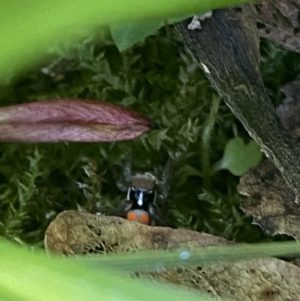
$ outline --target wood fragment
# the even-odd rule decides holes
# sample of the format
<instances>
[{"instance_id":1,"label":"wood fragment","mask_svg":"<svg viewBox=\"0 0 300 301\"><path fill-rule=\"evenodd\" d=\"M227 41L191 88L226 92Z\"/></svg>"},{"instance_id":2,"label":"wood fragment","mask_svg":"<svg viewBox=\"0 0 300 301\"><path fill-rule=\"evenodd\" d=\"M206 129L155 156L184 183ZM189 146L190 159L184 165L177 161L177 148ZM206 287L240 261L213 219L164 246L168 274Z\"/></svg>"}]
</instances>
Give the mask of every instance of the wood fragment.
<instances>
[{"instance_id":1,"label":"wood fragment","mask_svg":"<svg viewBox=\"0 0 300 301\"><path fill-rule=\"evenodd\" d=\"M259 46L255 10L251 3L235 8L214 11L212 17L203 21L202 30L188 30L189 19L175 25L183 37L186 44L214 87L223 98L234 114L242 123L251 136L259 145L268 158L275 164L295 194L296 203L300 198L300 151L295 142L283 127L277 117L273 106L264 86L259 68Z\"/></svg>"}]
</instances>

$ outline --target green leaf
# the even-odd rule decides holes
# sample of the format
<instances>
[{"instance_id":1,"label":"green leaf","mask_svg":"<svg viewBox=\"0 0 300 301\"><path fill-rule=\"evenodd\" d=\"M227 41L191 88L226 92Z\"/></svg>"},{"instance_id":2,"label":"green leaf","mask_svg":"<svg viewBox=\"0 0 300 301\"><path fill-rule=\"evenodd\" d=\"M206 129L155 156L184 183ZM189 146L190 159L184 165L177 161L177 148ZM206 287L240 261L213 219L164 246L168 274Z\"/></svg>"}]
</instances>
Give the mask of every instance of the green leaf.
<instances>
[{"instance_id":1,"label":"green leaf","mask_svg":"<svg viewBox=\"0 0 300 301\"><path fill-rule=\"evenodd\" d=\"M141 42L150 35L155 33L159 28L166 24L172 24L176 22L179 22L191 16L191 14L179 14L181 15L169 18L162 19L164 18L154 18L128 22L121 25L119 24L110 26L111 35L114 41L120 52L124 51L131 47L136 43Z\"/></svg>"},{"instance_id":2,"label":"green leaf","mask_svg":"<svg viewBox=\"0 0 300 301\"><path fill-rule=\"evenodd\" d=\"M140 301L142 296L142 300L149 301L155 300L194 301L212 300L211 298L196 292L188 288L164 285L153 281L139 280L134 281L129 278L127 273L130 271L143 270L181 266L195 265L222 260L231 260L255 258L265 256L294 255L299 254L299 245L295 242L285 242L250 245L228 246L215 246L204 248L197 248L188 251L184 250L188 257L182 258L182 250L145 252L139 252L90 257L68 258L56 256L47 256L41 252L33 252L2 240L0 240L0 300L7 301L56 301L60 300L69 301L85 300Z\"/></svg>"},{"instance_id":3,"label":"green leaf","mask_svg":"<svg viewBox=\"0 0 300 301\"><path fill-rule=\"evenodd\" d=\"M135 20L140 20L154 17L157 18L163 18L175 16L182 14L203 11L208 11L213 9L246 2L245 0L203 0L199 2L198 0L164 0L166 1L154 0L150 1L146 0L115 0L114 2L106 0L92 0L88 1L74 0L48 0L40 1L36 0L28 1L11 0L11 1L0 0L1 7L0 14L1 25L0 28L0 39L5 47L1 47L0 52L0 69L3 77L12 71L21 69L29 65L42 59L50 48L55 46L58 42L63 41L71 37L78 37L80 31L88 26L92 26L96 27L100 25L111 24Z\"/></svg>"},{"instance_id":4,"label":"green leaf","mask_svg":"<svg viewBox=\"0 0 300 301\"><path fill-rule=\"evenodd\" d=\"M129 48L138 42L141 42L148 36L155 33L160 27L164 25L163 18L153 18L151 19L147 19L140 21L130 22L120 25L114 25L110 26L111 34L114 41L120 52L125 50Z\"/></svg>"},{"instance_id":5,"label":"green leaf","mask_svg":"<svg viewBox=\"0 0 300 301\"><path fill-rule=\"evenodd\" d=\"M6 242L1 239L0 244L1 255L0 262L0 300L3 301L57 301L62 300L66 301L95 300L111 300L138 301L142 299L146 301L159 300L171 300L182 301L187 299L193 301L210 300L212 299L190 291L175 287L169 288L158 283L154 283L149 281L132 281L127 274L121 272L102 263L98 265L88 266L86 262L81 262L75 258L67 258L47 256L41 252L33 252ZM134 253L131 258L134 260ZM98 259L105 259L103 256Z\"/></svg>"},{"instance_id":6,"label":"green leaf","mask_svg":"<svg viewBox=\"0 0 300 301\"><path fill-rule=\"evenodd\" d=\"M251 168L257 166L262 159L263 155L258 145L252 140L246 145L241 138L232 138L227 144L225 148L224 155L221 161L220 168L227 169L233 174L237 176L240 176L247 172Z\"/></svg>"}]
</instances>

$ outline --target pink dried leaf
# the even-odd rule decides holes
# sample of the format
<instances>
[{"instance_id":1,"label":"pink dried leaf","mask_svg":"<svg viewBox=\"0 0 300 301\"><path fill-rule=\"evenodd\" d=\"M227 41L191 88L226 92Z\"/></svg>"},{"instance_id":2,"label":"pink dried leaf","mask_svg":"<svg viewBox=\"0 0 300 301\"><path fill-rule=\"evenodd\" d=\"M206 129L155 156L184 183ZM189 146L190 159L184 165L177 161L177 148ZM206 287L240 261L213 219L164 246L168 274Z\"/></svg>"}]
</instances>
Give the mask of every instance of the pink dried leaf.
<instances>
[{"instance_id":1,"label":"pink dried leaf","mask_svg":"<svg viewBox=\"0 0 300 301\"><path fill-rule=\"evenodd\" d=\"M63 100L58 100L28 103L0 108L0 141L31 142L54 142L65 141L88 142L111 141L126 140L136 138L151 128L151 121L147 118L126 108L108 103L100 101L73 99L65 99Z\"/></svg>"}]
</instances>

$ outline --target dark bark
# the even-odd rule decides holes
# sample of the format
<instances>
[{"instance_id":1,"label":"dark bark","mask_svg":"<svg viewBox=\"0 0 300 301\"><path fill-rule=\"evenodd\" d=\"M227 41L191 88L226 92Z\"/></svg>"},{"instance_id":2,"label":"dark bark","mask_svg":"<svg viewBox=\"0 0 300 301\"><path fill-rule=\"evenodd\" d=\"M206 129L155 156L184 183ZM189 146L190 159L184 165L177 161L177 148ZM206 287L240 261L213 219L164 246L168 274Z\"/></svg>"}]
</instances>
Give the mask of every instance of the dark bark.
<instances>
[{"instance_id":1,"label":"dark bark","mask_svg":"<svg viewBox=\"0 0 300 301\"><path fill-rule=\"evenodd\" d=\"M276 165L296 195L296 200L300 199L300 152L295 142L285 130L276 116L274 107L266 92L259 68L259 41L256 24L255 9L250 3L236 8L214 11L212 17L203 21L201 29L188 30L189 19L175 25L181 34L187 46L204 71L213 86L223 98L234 114L242 123L251 136L260 146L264 152Z\"/></svg>"}]
</instances>

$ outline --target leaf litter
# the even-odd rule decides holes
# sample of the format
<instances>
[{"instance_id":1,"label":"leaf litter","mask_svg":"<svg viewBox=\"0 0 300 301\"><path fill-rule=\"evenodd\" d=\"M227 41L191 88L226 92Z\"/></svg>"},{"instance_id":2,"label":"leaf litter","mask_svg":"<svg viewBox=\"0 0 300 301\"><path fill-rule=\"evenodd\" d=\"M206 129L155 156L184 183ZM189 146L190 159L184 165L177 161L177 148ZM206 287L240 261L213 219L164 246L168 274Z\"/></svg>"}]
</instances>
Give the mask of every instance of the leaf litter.
<instances>
[{"instance_id":1,"label":"leaf litter","mask_svg":"<svg viewBox=\"0 0 300 301\"><path fill-rule=\"evenodd\" d=\"M185 248L191 250L198 247L233 245L229 240L209 234L183 229L174 229L162 227L144 225L117 217L106 216L74 211L63 211L49 226L45 235L45 244L46 250L59 254L77 255L96 254L100 255L113 253L136 252L148 250L173 250ZM164 268L147 271L136 271L132 277L146 277L161 282L183 286L202 293L206 293L218 300L235 300L239 301L248 300L264 301L269 299L274 300L296 300L300 290L300 267L276 258L258 258L236 262L227 262L223 261L212 264L205 264L187 267L179 266L175 268Z\"/></svg>"}]
</instances>

